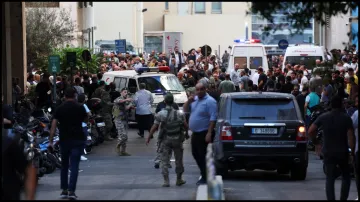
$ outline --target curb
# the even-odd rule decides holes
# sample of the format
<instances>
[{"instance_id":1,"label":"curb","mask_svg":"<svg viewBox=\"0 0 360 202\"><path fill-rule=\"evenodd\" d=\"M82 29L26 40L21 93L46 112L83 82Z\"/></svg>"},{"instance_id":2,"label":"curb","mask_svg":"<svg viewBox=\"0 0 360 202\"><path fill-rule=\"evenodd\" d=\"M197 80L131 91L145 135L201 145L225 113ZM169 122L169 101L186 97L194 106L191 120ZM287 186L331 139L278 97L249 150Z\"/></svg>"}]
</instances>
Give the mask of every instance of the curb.
<instances>
[{"instance_id":1,"label":"curb","mask_svg":"<svg viewBox=\"0 0 360 202\"><path fill-rule=\"evenodd\" d=\"M196 200L209 200L208 197L208 185L206 184L204 185L199 185L197 189L196 196ZM222 191L222 199L220 200L225 200L224 190L223 187L223 183L222 176L220 175L215 175L216 179L215 180L221 185Z\"/></svg>"}]
</instances>

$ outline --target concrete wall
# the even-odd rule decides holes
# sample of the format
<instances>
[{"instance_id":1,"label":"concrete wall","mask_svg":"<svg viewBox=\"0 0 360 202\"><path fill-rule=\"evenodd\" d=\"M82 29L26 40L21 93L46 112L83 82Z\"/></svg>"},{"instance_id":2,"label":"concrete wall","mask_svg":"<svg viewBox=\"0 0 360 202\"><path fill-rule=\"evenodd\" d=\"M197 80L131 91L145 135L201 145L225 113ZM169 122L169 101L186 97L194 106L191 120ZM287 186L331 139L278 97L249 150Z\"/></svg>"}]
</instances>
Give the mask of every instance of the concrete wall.
<instances>
[{"instance_id":1,"label":"concrete wall","mask_svg":"<svg viewBox=\"0 0 360 202\"><path fill-rule=\"evenodd\" d=\"M169 10L165 10L165 2L144 2L144 8L145 8L149 9L144 14L144 32L153 31L164 31L164 14L176 14L177 12L177 3L179 2L168 2L169 4Z\"/></svg>"},{"instance_id":2,"label":"concrete wall","mask_svg":"<svg viewBox=\"0 0 360 202\"><path fill-rule=\"evenodd\" d=\"M245 38L245 22L251 23L251 16L245 16L250 4L246 2L222 2L222 14L212 14L211 12L212 2L206 2L206 14L194 14L193 2L188 2L188 13L179 10L179 2L169 2L169 9L165 11L165 2L144 2L144 8L148 8L148 11L144 13L144 32L155 31L176 31L183 32L183 49L185 51L207 44L211 46L213 50L218 50L219 44L222 53L228 46L233 44L233 40L240 37ZM249 26L249 37L251 34L251 26ZM179 16L179 12L183 14Z\"/></svg>"},{"instance_id":3,"label":"concrete wall","mask_svg":"<svg viewBox=\"0 0 360 202\"><path fill-rule=\"evenodd\" d=\"M60 2L60 8L62 8L68 10L70 13L71 18L72 18L75 23L76 27L76 29L73 34L73 35L75 38L76 39L71 42L71 45L77 47L79 44L78 36L78 32L81 31L81 30L78 23L78 2Z\"/></svg>"},{"instance_id":4,"label":"concrete wall","mask_svg":"<svg viewBox=\"0 0 360 202\"><path fill-rule=\"evenodd\" d=\"M323 25L321 27L319 22L316 22L314 28L314 40L315 44L317 44L325 46L328 50L335 49L344 49L349 41L349 36L347 35L350 31L349 22L350 12L347 14L343 14L331 17L329 22L329 26ZM345 44L342 43L347 43Z\"/></svg>"},{"instance_id":5,"label":"concrete wall","mask_svg":"<svg viewBox=\"0 0 360 202\"><path fill-rule=\"evenodd\" d=\"M26 60L26 24L24 11L25 9L25 2L2 2L2 31L2 66L1 70L2 80L2 93L4 96L4 102L7 104L11 104L12 98L12 79L17 78L19 85L23 90L25 89L26 73L26 67L27 69Z\"/></svg>"},{"instance_id":6,"label":"concrete wall","mask_svg":"<svg viewBox=\"0 0 360 202\"><path fill-rule=\"evenodd\" d=\"M240 38L244 38L245 34L245 21L249 22L251 20L250 17L245 17L245 14L224 14L220 15L191 15L183 16L169 15L165 15L165 31L178 31L183 32L183 44L182 44L184 52L188 51L192 48L197 48L206 44L213 48L212 49L214 54L214 50L218 50L218 46L220 45L220 52L221 54L226 50L228 46L233 44L234 39ZM250 26L249 28L249 33L251 33Z\"/></svg>"},{"instance_id":7,"label":"concrete wall","mask_svg":"<svg viewBox=\"0 0 360 202\"><path fill-rule=\"evenodd\" d=\"M121 32L121 38L126 40L133 44L135 39L133 35L135 23L134 20L134 6L135 2L93 2L94 8L94 26L98 27L95 32L94 41L99 40L112 40L119 39L119 32Z\"/></svg>"},{"instance_id":8,"label":"concrete wall","mask_svg":"<svg viewBox=\"0 0 360 202\"><path fill-rule=\"evenodd\" d=\"M349 24L348 26L350 14L349 12L348 14L335 16L330 19L330 27L331 28L326 31L330 40L328 42L327 46L331 49L344 49L346 45L343 44L344 42L347 43L349 42L348 32L350 32Z\"/></svg>"}]
</instances>

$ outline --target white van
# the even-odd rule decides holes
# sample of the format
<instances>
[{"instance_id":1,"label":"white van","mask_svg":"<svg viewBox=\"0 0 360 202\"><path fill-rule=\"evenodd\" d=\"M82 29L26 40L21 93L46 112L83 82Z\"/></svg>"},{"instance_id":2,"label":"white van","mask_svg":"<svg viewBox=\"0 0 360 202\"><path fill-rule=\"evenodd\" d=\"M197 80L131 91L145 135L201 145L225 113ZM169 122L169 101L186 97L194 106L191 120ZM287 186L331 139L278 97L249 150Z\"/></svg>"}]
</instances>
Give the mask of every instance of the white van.
<instances>
[{"instance_id":1,"label":"white van","mask_svg":"<svg viewBox=\"0 0 360 202\"><path fill-rule=\"evenodd\" d=\"M322 46L317 46L309 44L303 44L305 45L300 45L292 46L287 48L285 54L282 67L284 69L287 63L292 65L297 64L305 65L309 72L316 66L315 62L318 58L321 61L328 61L328 59L325 48Z\"/></svg>"},{"instance_id":2,"label":"white van","mask_svg":"<svg viewBox=\"0 0 360 202\"><path fill-rule=\"evenodd\" d=\"M237 63L240 65L240 69L246 68L245 67L245 66L251 71L250 78L251 80L253 75L257 72L257 68L261 66L263 69L265 73L266 73L269 68L268 65L267 56L266 51L264 45L260 43L260 41L261 40L253 39L248 41L242 40L236 40L234 41L235 43L232 47L229 59L229 62L227 70L228 73L231 73L234 69L235 64Z\"/></svg>"},{"instance_id":3,"label":"white van","mask_svg":"<svg viewBox=\"0 0 360 202\"><path fill-rule=\"evenodd\" d=\"M109 72L104 73L102 80L108 83L115 82L117 92L126 87L129 89L129 93L133 96L139 89L139 83L146 83L146 90L150 91L154 98L152 109L154 114L156 107L158 103L164 100L163 97L165 91L171 92L174 96L174 101L180 106L178 107L182 109L183 104L187 101L187 97L186 92L176 76L170 73L165 73L170 71L169 67L157 67L153 68L142 68L143 73L139 73L134 70L115 71ZM135 110L133 110L130 118L129 116L129 121L135 122Z\"/></svg>"}]
</instances>

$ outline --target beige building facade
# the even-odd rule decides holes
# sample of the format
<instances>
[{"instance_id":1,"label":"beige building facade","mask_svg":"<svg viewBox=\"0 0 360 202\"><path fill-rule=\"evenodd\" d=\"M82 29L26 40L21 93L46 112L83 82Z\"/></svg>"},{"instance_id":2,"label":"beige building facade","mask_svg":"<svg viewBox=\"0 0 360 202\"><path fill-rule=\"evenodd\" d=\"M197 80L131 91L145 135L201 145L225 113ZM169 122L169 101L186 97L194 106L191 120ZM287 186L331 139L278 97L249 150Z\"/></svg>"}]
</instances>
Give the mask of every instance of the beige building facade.
<instances>
[{"instance_id":1,"label":"beige building facade","mask_svg":"<svg viewBox=\"0 0 360 202\"><path fill-rule=\"evenodd\" d=\"M248 30L250 38L251 34L251 15L246 15L246 12L250 6L250 3L244 2L144 2L144 8L147 8L147 12L144 13L144 36L148 33L165 31L170 32L182 32L183 34L182 43L183 51L186 52L193 48L197 48L206 44L212 47L213 53L220 49L221 55L226 50L229 45L232 45L234 40L240 38L245 38L245 23L249 24Z\"/></svg>"}]
</instances>

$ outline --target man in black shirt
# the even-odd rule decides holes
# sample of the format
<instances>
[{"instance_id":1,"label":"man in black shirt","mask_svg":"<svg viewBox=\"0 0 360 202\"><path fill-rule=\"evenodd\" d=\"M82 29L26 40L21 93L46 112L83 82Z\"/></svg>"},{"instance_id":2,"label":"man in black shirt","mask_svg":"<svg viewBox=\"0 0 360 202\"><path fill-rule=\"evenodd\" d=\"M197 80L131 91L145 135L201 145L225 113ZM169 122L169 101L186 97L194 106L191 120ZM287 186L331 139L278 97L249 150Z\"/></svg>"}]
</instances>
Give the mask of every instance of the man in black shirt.
<instances>
[{"instance_id":1,"label":"man in black shirt","mask_svg":"<svg viewBox=\"0 0 360 202\"><path fill-rule=\"evenodd\" d=\"M2 196L2 200L20 200L21 189L22 179L19 178L19 176L25 176L25 182L26 200L35 200L36 186L37 182L36 169L27 161L23 151L20 147L18 143L11 138L5 135L2 135Z\"/></svg>"},{"instance_id":2,"label":"man in black shirt","mask_svg":"<svg viewBox=\"0 0 360 202\"><path fill-rule=\"evenodd\" d=\"M340 200L347 200L349 193L351 180L348 153L349 146L353 153L355 149L355 137L351 118L346 114L342 108L342 100L340 96L337 95L332 98L331 103L332 110L319 116L310 127L308 132L310 137L316 146L316 135L318 127L322 127L323 131L323 139L322 152L324 156L324 163L327 171L326 184L326 192L327 200L335 200L335 191L334 184L336 179L334 174L339 166L342 174L342 183Z\"/></svg>"},{"instance_id":3,"label":"man in black shirt","mask_svg":"<svg viewBox=\"0 0 360 202\"><path fill-rule=\"evenodd\" d=\"M99 77L96 76L92 77L92 82L89 86L88 97L89 99L92 98L92 95L99 86L98 79L98 78Z\"/></svg>"},{"instance_id":4,"label":"man in black shirt","mask_svg":"<svg viewBox=\"0 0 360 202\"><path fill-rule=\"evenodd\" d=\"M291 78L292 77L288 76L286 78L286 83L280 88L280 92L285 93L286 93L290 94L293 89L294 86L291 82Z\"/></svg>"},{"instance_id":5,"label":"man in black shirt","mask_svg":"<svg viewBox=\"0 0 360 202\"><path fill-rule=\"evenodd\" d=\"M50 75L47 73L45 73L44 72L42 81L38 84L37 85L35 90L37 95L36 104L36 106L40 108L41 107L45 106L51 102L51 85L49 79Z\"/></svg>"},{"instance_id":6,"label":"man in black shirt","mask_svg":"<svg viewBox=\"0 0 360 202\"><path fill-rule=\"evenodd\" d=\"M264 73L263 68L258 68L259 77L258 82L258 89L259 91L263 91L264 89L264 87L267 82L267 77Z\"/></svg>"},{"instance_id":7,"label":"man in black shirt","mask_svg":"<svg viewBox=\"0 0 360 202\"><path fill-rule=\"evenodd\" d=\"M82 87L84 88L84 92L87 96L89 94L90 84L89 80L89 76L85 74L84 76L83 74L83 78Z\"/></svg>"},{"instance_id":8,"label":"man in black shirt","mask_svg":"<svg viewBox=\"0 0 360 202\"><path fill-rule=\"evenodd\" d=\"M300 109L303 120L305 120L304 113L305 115L304 109L306 97L309 93L309 88L306 84L303 88L303 92L302 90L301 94L297 95L296 98L298 105Z\"/></svg>"},{"instance_id":9,"label":"man in black shirt","mask_svg":"<svg viewBox=\"0 0 360 202\"><path fill-rule=\"evenodd\" d=\"M78 175L79 165L81 155L82 155L86 138L83 132L82 122L87 122L87 114L84 107L78 103L75 99L75 91L72 87L65 90L65 97L66 101L56 109L52 123L50 134L49 143L50 150L53 146L53 139L58 121L60 124L59 128L59 132L62 165L61 172L61 186L62 192L60 197L63 198L77 199L75 192ZM68 183L68 178L69 164L70 162L70 183Z\"/></svg>"},{"instance_id":10,"label":"man in black shirt","mask_svg":"<svg viewBox=\"0 0 360 202\"><path fill-rule=\"evenodd\" d=\"M156 108L155 113L158 113L159 112L166 107L166 104L164 99L162 102L159 102ZM179 110L179 109L178 105L174 102L172 106L175 110ZM165 92L164 95L165 96L167 92Z\"/></svg>"}]
</instances>

